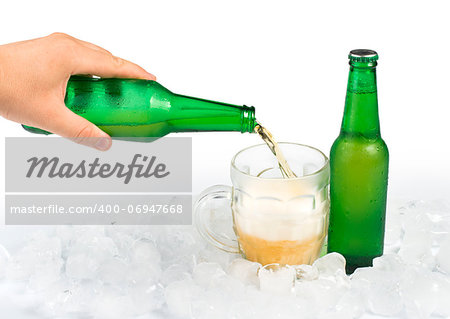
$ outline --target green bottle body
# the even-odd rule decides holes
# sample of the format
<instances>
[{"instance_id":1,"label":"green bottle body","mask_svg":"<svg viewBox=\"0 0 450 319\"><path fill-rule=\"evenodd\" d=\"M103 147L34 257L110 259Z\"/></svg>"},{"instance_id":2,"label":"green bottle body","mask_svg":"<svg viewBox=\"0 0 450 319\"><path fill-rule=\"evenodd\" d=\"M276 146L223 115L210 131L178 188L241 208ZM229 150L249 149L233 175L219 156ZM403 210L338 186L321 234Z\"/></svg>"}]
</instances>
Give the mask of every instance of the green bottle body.
<instances>
[{"instance_id":1,"label":"green bottle body","mask_svg":"<svg viewBox=\"0 0 450 319\"><path fill-rule=\"evenodd\" d=\"M87 119L114 138L127 139L153 137L161 137L172 132L219 131L229 131L252 132L256 124L254 108L229 104L175 94L171 92L155 81L132 79L102 78L94 78L82 76L72 76L68 82L65 99L66 106L75 113ZM49 134L48 132L24 125L25 129L33 133Z\"/></svg>"},{"instance_id":2,"label":"green bottle body","mask_svg":"<svg viewBox=\"0 0 450 319\"><path fill-rule=\"evenodd\" d=\"M340 134L333 144L330 153L330 216L328 238L328 252L338 252L346 258L347 264L347 272L351 273L358 267L372 266L372 259L383 254L387 192L389 152L386 144L381 137L379 125L376 79L376 62L351 62L344 115Z\"/></svg>"}]
</instances>

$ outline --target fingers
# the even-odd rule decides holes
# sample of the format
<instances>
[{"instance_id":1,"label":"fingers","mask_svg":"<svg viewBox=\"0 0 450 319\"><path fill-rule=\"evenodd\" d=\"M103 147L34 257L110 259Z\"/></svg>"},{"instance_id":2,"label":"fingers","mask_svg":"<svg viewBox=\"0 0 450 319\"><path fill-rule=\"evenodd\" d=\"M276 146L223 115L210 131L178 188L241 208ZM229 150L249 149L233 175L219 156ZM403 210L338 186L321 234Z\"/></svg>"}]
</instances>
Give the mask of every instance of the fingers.
<instances>
[{"instance_id":1,"label":"fingers","mask_svg":"<svg viewBox=\"0 0 450 319\"><path fill-rule=\"evenodd\" d=\"M109 54L112 54L109 51L99 46L89 42L74 38L74 40L81 44L82 45L86 46L88 48L102 52Z\"/></svg>"},{"instance_id":2,"label":"fingers","mask_svg":"<svg viewBox=\"0 0 450 319\"><path fill-rule=\"evenodd\" d=\"M87 44L79 45L75 52L77 55L73 74L91 74L103 77L135 78L151 80L156 80L156 78L153 74L149 73L139 66L124 59L114 56L106 50L95 48Z\"/></svg>"},{"instance_id":3,"label":"fingers","mask_svg":"<svg viewBox=\"0 0 450 319\"><path fill-rule=\"evenodd\" d=\"M52 37L57 38L65 40L69 40L73 42L75 42L89 48L107 53L111 54L110 52L103 48L92 43L76 38L64 33L56 32L52 34L49 36L54 36Z\"/></svg>"},{"instance_id":4,"label":"fingers","mask_svg":"<svg viewBox=\"0 0 450 319\"><path fill-rule=\"evenodd\" d=\"M71 68L71 74L90 74L105 77L135 78L151 80L156 80L156 77L152 74L146 71L141 67L131 62L112 55L110 52L96 45L73 37L66 34L57 32L48 36L49 41L55 41L60 44L63 44L63 54L70 54L68 57Z\"/></svg>"},{"instance_id":5,"label":"fingers","mask_svg":"<svg viewBox=\"0 0 450 319\"><path fill-rule=\"evenodd\" d=\"M92 147L102 151L108 150L111 146L112 142L110 136L101 130L92 123L70 111L64 104L62 106L55 108L55 113L51 122L48 122L44 129L51 131L51 132L70 139L77 143Z\"/></svg>"}]
</instances>

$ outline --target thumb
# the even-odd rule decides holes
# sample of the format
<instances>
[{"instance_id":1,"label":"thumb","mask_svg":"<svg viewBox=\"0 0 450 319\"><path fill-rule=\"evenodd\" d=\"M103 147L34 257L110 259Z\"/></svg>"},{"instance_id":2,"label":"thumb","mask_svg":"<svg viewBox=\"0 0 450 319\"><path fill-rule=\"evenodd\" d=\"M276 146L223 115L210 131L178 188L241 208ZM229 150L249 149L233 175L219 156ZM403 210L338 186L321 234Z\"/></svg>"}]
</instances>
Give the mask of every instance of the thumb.
<instances>
[{"instance_id":1,"label":"thumb","mask_svg":"<svg viewBox=\"0 0 450 319\"><path fill-rule=\"evenodd\" d=\"M58 111L56 115L57 119L48 124L46 128L51 132L70 139L75 142L84 145L103 151L107 150L111 147L112 141L109 135L87 120L76 114L71 111L64 105L62 108L58 108Z\"/></svg>"}]
</instances>

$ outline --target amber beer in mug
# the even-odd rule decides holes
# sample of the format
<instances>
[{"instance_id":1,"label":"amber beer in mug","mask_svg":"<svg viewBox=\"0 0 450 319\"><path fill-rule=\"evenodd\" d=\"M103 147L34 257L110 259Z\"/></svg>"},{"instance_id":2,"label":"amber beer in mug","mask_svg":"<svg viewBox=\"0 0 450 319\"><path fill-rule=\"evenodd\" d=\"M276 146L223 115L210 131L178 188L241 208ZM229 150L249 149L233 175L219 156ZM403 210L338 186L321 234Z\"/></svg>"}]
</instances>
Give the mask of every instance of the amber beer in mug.
<instances>
[{"instance_id":1,"label":"amber beer in mug","mask_svg":"<svg viewBox=\"0 0 450 319\"><path fill-rule=\"evenodd\" d=\"M265 144L252 146L237 153L232 160L231 167L232 187L220 185L210 187L201 194L195 205L194 217L196 226L202 236L216 247L231 253L240 253L247 259L264 265L274 263L295 265L300 264L311 264L319 255L327 232L329 205L328 191L329 181L329 168L328 159L321 151L309 146L292 143L279 143L279 146L296 177L287 178L283 175L276 157ZM224 218L232 215L233 224L224 229Z\"/></svg>"}]
</instances>

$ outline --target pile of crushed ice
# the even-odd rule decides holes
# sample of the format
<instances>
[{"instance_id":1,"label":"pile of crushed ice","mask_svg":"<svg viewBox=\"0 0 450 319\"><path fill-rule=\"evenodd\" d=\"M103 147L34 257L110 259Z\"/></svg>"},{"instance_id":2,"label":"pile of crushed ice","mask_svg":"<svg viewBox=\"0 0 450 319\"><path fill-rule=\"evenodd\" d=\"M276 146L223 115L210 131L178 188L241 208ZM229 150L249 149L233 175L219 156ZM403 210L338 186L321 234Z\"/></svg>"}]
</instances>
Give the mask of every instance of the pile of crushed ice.
<instances>
[{"instance_id":1,"label":"pile of crushed ice","mask_svg":"<svg viewBox=\"0 0 450 319\"><path fill-rule=\"evenodd\" d=\"M58 226L53 233L37 233L32 235L26 246L11 255L0 245L0 285L21 283L24 295L29 297L26 305L44 316L54 317L95 318L220 318L357 318L366 312L387 316L415 318L427 318L431 316L450 317L450 206L442 202L419 202L407 203L399 208L390 208L387 215L385 255L374 260L374 267L358 268L353 275L347 276L344 271L345 259L339 254L329 254L317 260L312 266L304 265L295 268L298 279L289 286L291 272L279 272L275 281L270 272L257 276L260 265L220 251L205 243L192 227L170 226L107 226Z\"/></svg>"}]
</instances>

